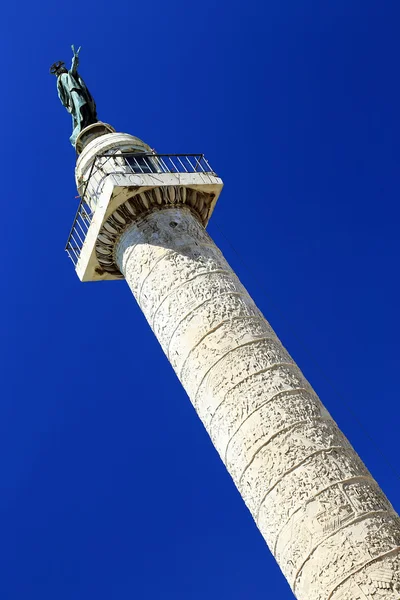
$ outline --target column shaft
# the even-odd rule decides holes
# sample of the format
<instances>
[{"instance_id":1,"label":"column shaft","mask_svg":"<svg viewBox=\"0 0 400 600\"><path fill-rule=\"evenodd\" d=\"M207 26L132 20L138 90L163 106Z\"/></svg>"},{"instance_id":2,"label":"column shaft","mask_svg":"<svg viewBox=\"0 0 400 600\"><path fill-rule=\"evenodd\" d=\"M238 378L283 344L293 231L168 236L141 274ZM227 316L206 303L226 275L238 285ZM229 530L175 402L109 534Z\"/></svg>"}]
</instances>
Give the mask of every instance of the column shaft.
<instances>
[{"instance_id":1,"label":"column shaft","mask_svg":"<svg viewBox=\"0 0 400 600\"><path fill-rule=\"evenodd\" d=\"M309 384L203 227L187 207L159 210L134 223L122 234L116 249L116 261L233 479L297 598L301 600L400 600L400 521L387 499L324 407Z\"/></svg>"}]
</instances>

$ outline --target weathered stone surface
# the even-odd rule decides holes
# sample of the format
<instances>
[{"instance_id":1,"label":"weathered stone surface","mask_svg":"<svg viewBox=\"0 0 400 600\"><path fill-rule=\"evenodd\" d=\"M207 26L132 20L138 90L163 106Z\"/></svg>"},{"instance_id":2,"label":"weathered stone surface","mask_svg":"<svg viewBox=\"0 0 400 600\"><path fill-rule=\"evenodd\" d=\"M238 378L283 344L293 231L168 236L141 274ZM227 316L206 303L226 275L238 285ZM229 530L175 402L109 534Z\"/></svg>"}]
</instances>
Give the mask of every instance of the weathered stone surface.
<instances>
[{"instance_id":1,"label":"weathered stone surface","mask_svg":"<svg viewBox=\"0 0 400 600\"><path fill-rule=\"evenodd\" d=\"M273 437L253 455L241 474L238 483L239 488L250 509L254 514L258 513L261 503L275 485L293 469L297 468L301 463L314 454L331 448L346 447L348 442L332 420L322 418L290 426L282 432Z\"/></svg>"},{"instance_id":2,"label":"weathered stone surface","mask_svg":"<svg viewBox=\"0 0 400 600\"><path fill-rule=\"evenodd\" d=\"M301 389L311 389L296 365L276 363L267 350L268 342L263 340L240 348L223 359L217 372L210 373L209 377L203 381L196 398L196 407L207 425L211 422L211 428L217 423L225 427L229 422L225 420L225 413L230 413L229 418L238 419L244 418L254 410L262 403L270 400L275 396L283 392ZM226 377L227 371L231 375L231 379Z\"/></svg>"},{"instance_id":3,"label":"weathered stone surface","mask_svg":"<svg viewBox=\"0 0 400 600\"><path fill-rule=\"evenodd\" d=\"M348 578L331 593L329 600L398 600L400 597L400 551L398 550L386 555L380 559L374 561Z\"/></svg>"},{"instance_id":4,"label":"weathered stone surface","mask_svg":"<svg viewBox=\"0 0 400 600\"><path fill-rule=\"evenodd\" d=\"M280 531L291 519L295 513L310 502L321 492L338 482L366 478L370 477L366 468L352 449L346 448L336 448L317 453L304 461L295 469L286 475L271 491L262 502L258 512L258 524L271 550L274 554Z\"/></svg>"},{"instance_id":5,"label":"weathered stone surface","mask_svg":"<svg viewBox=\"0 0 400 600\"><path fill-rule=\"evenodd\" d=\"M296 596L302 600L400 600L399 558L400 521L387 499L321 403L319 399L202 226L187 208L160 210L132 224L119 239L115 259L203 422L270 548L276 557Z\"/></svg>"},{"instance_id":6,"label":"weathered stone surface","mask_svg":"<svg viewBox=\"0 0 400 600\"><path fill-rule=\"evenodd\" d=\"M322 542L328 543L328 539L343 530L345 536L352 522L361 518L367 518L371 513L391 512L391 505L373 480L352 480L344 484L339 483L323 491L298 510L280 531L275 548L275 557L279 563L285 564L285 575L292 583L297 572L306 566L307 561L312 559L314 549L322 548Z\"/></svg>"},{"instance_id":7,"label":"weathered stone surface","mask_svg":"<svg viewBox=\"0 0 400 600\"><path fill-rule=\"evenodd\" d=\"M247 301L247 294L236 290L230 291L228 281L226 287L220 286L218 295L211 294L206 300L198 301L187 310L183 311L181 319L175 327L170 337L166 351L168 357L173 367L178 370L182 367L181 362L186 355L184 350L190 342L196 347L210 330L234 319L259 318L261 314L256 307ZM221 279L222 272L218 275Z\"/></svg>"},{"instance_id":8,"label":"weathered stone surface","mask_svg":"<svg viewBox=\"0 0 400 600\"><path fill-rule=\"evenodd\" d=\"M250 461L263 447L267 446L272 438L298 424L303 423L310 427L315 419L329 418L329 416L315 395L309 392L301 391L294 393L282 393L276 396L269 402L263 404L248 416L231 436L226 451L226 463L232 474L238 476L244 471L245 467Z\"/></svg>"},{"instance_id":9,"label":"weathered stone surface","mask_svg":"<svg viewBox=\"0 0 400 600\"><path fill-rule=\"evenodd\" d=\"M310 600L320 600L328 598L340 581L361 569L370 562L400 546L400 519L392 513L384 515L378 514L351 524L320 543L307 560L296 577L294 590L298 597ZM397 579L396 584L400 583L398 572ZM284 569L288 563L285 561Z\"/></svg>"}]
</instances>

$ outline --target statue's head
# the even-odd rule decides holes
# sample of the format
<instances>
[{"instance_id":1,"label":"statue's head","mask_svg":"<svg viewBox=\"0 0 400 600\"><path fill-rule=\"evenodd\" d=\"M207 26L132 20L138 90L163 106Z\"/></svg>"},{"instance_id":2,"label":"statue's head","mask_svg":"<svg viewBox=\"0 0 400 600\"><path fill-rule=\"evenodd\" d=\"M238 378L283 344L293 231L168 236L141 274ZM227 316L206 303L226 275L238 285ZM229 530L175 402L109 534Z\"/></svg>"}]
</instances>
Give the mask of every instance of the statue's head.
<instances>
[{"instance_id":1,"label":"statue's head","mask_svg":"<svg viewBox=\"0 0 400 600\"><path fill-rule=\"evenodd\" d=\"M68 72L63 61L56 61L50 68L50 73L56 75L57 77L63 73L67 73Z\"/></svg>"}]
</instances>

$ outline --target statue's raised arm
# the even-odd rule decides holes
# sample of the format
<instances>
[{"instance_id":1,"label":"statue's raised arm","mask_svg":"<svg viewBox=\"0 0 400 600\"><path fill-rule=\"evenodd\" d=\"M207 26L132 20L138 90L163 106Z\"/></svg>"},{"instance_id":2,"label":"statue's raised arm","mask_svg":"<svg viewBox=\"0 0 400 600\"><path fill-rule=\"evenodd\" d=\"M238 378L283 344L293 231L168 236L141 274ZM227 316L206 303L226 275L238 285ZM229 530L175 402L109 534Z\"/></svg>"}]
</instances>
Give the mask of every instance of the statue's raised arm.
<instances>
[{"instance_id":1,"label":"statue's raised arm","mask_svg":"<svg viewBox=\"0 0 400 600\"><path fill-rule=\"evenodd\" d=\"M81 48L80 46L76 52L73 44L71 47L71 48L73 52L73 55L71 67L71 73L76 74L77 72L77 68L79 64L79 55Z\"/></svg>"},{"instance_id":2,"label":"statue's raised arm","mask_svg":"<svg viewBox=\"0 0 400 600\"><path fill-rule=\"evenodd\" d=\"M80 46L76 52L73 44L72 47L73 55L71 67L69 71L65 68L65 63L61 61L54 63L49 71L57 77L57 88L59 97L62 103L71 114L73 122L73 131L70 140L72 145L75 146L76 139L79 134L85 127L98 121L97 114L96 105L85 83L78 73Z\"/></svg>"}]
</instances>

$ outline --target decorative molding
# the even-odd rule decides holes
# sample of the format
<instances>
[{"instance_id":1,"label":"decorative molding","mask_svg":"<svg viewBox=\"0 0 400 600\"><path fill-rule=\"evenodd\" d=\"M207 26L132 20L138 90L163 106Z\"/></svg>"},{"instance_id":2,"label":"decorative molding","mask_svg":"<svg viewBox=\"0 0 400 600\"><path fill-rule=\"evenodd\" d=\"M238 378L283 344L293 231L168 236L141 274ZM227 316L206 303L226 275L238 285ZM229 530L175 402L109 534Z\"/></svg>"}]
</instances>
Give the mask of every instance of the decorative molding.
<instances>
[{"instance_id":1,"label":"decorative molding","mask_svg":"<svg viewBox=\"0 0 400 600\"><path fill-rule=\"evenodd\" d=\"M120 273L115 257L115 247L119 238L129 225L153 212L170 208L175 208L180 205L187 207L204 226L207 221L209 210L214 196L194 189L178 186L165 186L138 192L113 212L103 225L98 236L95 247L97 260L102 270L116 275Z\"/></svg>"}]
</instances>

